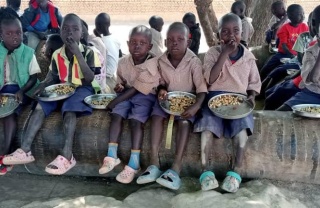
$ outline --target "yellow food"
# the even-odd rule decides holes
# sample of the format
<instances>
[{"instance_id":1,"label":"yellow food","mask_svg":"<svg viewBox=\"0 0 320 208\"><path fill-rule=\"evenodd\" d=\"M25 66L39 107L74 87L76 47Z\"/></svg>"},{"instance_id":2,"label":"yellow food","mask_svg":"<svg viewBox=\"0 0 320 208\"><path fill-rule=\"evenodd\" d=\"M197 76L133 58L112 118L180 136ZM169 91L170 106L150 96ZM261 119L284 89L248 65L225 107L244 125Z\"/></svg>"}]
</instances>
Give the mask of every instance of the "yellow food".
<instances>
[{"instance_id":1,"label":"yellow food","mask_svg":"<svg viewBox=\"0 0 320 208\"><path fill-rule=\"evenodd\" d=\"M320 107L304 107L306 108L301 108L300 111L310 113L316 113L314 114L319 113L320 113Z\"/></svg>"},{"instance_id":2,"label":"yellow food","mask_svg":"<svg viewBox=\"0 0 320 208\"><path fill-rule=\"evenodd\" d=\"M173 96L169 98L168 99L170 105L169 109L171 112L175 112L179 113L184 112L186 108L194 104L195 103L195 99L187 96Z\"/></svg>"},{"instance_id":3,"label":"yellow food","mask_svg":"<svg viewBox=\"0 0 320 208\"><path fill-rule=\"evenodd\" d=\"M51 90L48 90L49 93L55 93L59 95L63 95L73 92L75 90L74 87L67 85L60 85Z\"/></svg>"},{"instance_id":4,"label":"yellow food","mask_svg":"<svg viewBox=\"0 0 320 208\"><path fill-rule=\"evenodd\" d=\"M5 106L8 101L8 97L6 96L2 96L0 101L1 105L2 108L4 106L4 104Z\"/></svg>"},{"instance_id":5,"label":"yellow food","mask_svg":"<svg viewBox=\"0 0 320 208\"><path fill-rule=\"evenodd\" d=\"M218 107L222 106L235 105L233 106L241 104L243 102L243 98L240 97L235 95L222 95L217 98L212 100L209 104L209 107L215 109L213 108L218 108Z\"/></svg>"},{"instance_id":6,"label":"yellow food","mask_svg":"<svg viewBox=\"0 0 320 208\"><path fill-rule=\"evenodd\" d=\"M91 103L93 105L99 105L106 106L114 99L105 97L103 99L97 100L92 100Z\"/></svg>"}]
</instances>

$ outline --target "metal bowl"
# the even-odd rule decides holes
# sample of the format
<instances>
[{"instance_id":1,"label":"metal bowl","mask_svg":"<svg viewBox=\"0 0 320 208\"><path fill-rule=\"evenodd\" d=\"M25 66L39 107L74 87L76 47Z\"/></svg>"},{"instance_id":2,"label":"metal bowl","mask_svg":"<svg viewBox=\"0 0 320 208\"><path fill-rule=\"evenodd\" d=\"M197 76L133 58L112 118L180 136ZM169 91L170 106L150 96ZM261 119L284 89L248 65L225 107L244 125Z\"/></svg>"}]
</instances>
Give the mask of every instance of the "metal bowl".
<instances>
[{"instance_id":1,"label":"metal bowl","mask_svg":"<svg viewBox=\"0 0 320 208\"><path fill-rule=\"evenodd\" d=\"M84 102L92 108L95 109L106 109L107 105L98 105L92 104L92 101L101 101L103 99L108 98L106 99L111 99L111 100L115 98L116 96L116 94L94 94L96 95L91 95L86 97L84 100Z\"/></svg>"},{"instance_id":2,"label":"metal bowl","mask_svg":"<svg viewBox=\"0 0 320 208\"><path fill-rule=\"evenodd\" d=\"M5 105L0 105L0 118L6 117L12 114L18 108L19 104L16 100L14 94L6 93L1 93L0 95L8 97L8 99Z\"/></svg>"},{"instance_id":3,"label":"metal bowl","mask_svg":"<svg viewBox=\"0 0 320 208\"><path fill-rule=\"evenodd\" d=\"M309 107L313 107L320 108L320 105L312 104L299 104L301 105L296 105L292 107L293 113L300 116L304 117L313 118L320 118L320 113L313 113L307 112L300 110L303 108Z\"/></svg>"},{"instance_id":4,"label":"metal bowl","mask_svg":"<svg viewBox=\"0 0 320 208\"><path fill-rule=\"evenodd\" d=\"M247 116L253 111L254 107L248 100L247 102L247 98L245 95L233 93L223 93L225 94L220 94L211 98L208 102L208 106L212 113L217 116L224 119L239 119ZM221 97L221 96L229 95L236 96L243 99L243 103L242 101L239 105L231 105L221 106L217 108L210 108L210 103L214 100Z\"/></svg>"},{"instance_id":5,"label":"metal bowl","mask_svg":"<svg viewBox=\"0 0 320 208\"><path fill-rule=\"evenodd\" d=\"M42 93L38 96L37 97L40 101L44 101L46 102L62 100L67 98L71 96L75 93L75 88L76 88L73 84L67 83L63 83L65 84L56 84L46 87ZM61 95L54 92L49 92L51 91L60 86L70 86L74 88L74 90L73 91L66 94Z\"/></svg>"},{"instance_id":6,"label":"metal bowl","mask_svg":"<svg viewBox=\"0 0 320 208\"><path fill-rule=\"evenodd\" d=\"M193 94L185 92L178 91L175 91L167 93L167 99L163 100L164 101L159 101L159 103L162 109L167 113L173 115L179 116L184 112L178 112L170 111L170 103L168 99L172 98L173 97L184 97L186 96L191 98L196 99L196 96Z\"/></svg>"}]
</instances>

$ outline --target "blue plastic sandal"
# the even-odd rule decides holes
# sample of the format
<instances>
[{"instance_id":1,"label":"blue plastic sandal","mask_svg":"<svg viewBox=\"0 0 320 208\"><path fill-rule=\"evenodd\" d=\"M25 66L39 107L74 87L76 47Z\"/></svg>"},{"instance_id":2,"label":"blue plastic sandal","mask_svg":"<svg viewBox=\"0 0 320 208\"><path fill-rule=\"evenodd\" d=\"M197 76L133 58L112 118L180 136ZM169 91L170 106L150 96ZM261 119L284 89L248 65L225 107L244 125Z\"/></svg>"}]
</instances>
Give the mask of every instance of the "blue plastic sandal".
<instances>
[{"instance_id":1,"label":"blue plastic sandal","mask_svg":"<svg viewBox=\"0 0 320 208\"><path fill-rule=\"evenodd\" d=\"M233 171L229 171L228 170L227 175L222 184L221 188L226 191L232 193L234 193L238 191L240 184L242 180L239 174Z\"/></svg>"},{"instance_id":2,"label":"blue plastic sandal","mask_svg":"<svg viewBox=\"0 0 320 208\"><path fill-rule=\"evenodd\" d=\"M159 178L155 181L161 185L170 189L177 190L180 188L181 184L181 180L178 174L174 171L170 169L169 169L159 177Z\"/></svg>"},{"instance_id":3,"label":"blue plastic sandal","mask_svg":"<svg viewBox=\"0 0 320 208\"><path fill-rule=\"evenodd\" d=\"M162 174L162 170L161 172L158 167L154 165L150 165L141 176L138 177L137 182L139 184L144 184L152 182L155 182L157 178L160 178L158 177Z\"/></svg>"},{"instance_id":4,"label":"blue plastic sandal","mask_svg":"<svg viewBox=\"0 0 320 208\"><path fill-rule=\"evenodd\" d=\"M201 185L201 189L204 191L206 191L214 189L218 187L219 186L218 182L215 177L215 174L211 171L207 171L202 173L199 179Z\"/></svg>"}]
</instances>

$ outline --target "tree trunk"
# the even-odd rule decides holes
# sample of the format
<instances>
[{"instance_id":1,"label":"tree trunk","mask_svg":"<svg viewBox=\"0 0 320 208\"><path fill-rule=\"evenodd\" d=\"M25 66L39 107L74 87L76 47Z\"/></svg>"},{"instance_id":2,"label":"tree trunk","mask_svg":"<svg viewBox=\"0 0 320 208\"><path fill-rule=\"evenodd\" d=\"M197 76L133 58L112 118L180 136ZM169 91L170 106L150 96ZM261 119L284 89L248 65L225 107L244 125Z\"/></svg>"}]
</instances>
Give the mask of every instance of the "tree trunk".
<instances>
[{"instance_id":1,"label":"tree trunk","mask_svg":"<svg viewBox=\"0 0 320 208\"><path fill-rule=\"evenodd\" d=\"M218 33L218 27L217 29L218 22L214 11L212 5L212 0L195 0L194 2L196 6L197 11L200 23L206 39L207 44L209 47L213 46L218 42L216 37L214 33Z\"/></svg>"},{"instance_id":2,"label":"tree trunk","mask_svg":"<svg viewBox=\"0 0 320 208\"><path fill-rule=\"evenodd\" d=\"M251 17L253 11L257 2L257 0L241 0L245 3L246 7L245 16L247 17Z\"/></svg>"}]
</instances>

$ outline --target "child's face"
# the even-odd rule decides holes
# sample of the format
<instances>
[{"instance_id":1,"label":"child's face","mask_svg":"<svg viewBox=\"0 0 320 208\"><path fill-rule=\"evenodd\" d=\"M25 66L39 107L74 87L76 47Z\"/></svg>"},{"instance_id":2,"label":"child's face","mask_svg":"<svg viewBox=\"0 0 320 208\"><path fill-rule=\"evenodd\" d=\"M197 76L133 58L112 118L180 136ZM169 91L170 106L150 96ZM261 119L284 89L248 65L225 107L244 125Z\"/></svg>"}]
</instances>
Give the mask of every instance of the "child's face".
<instances>
[{"instance_id":1,"label":"child's face","mask_svg":"<svg viewBox=\"0 0 320 208\"><path fill-rule=\"evenodd\" d=\"M70 37L76 42L79 43L81 38L82 38L82 25L80 21L80 20L75 17L72 16L67 19L64 20L61 28L61 37L63 42L65 43L67 42L67 38L71 38Z\"/></svg>"},{"instance_id":2,"label":"child's face","mask_svg":"<svg viewBox=\"0 0 320 208\"><path fill-rule=\"evenodd\" d=\"M304 12L302 8L298 8L293 11L294 12L288 13L288 18L290 19L291 23L291 24L296 25L302 23L304 20Z\"/></svg>"},{"instance_id":3,"label":"child's face","mask_svg":"<svg viewBox=\"0 0 320 208\"><path fill-rule=\"evenodd\" d=\"M48 4L48 0L37 0L37 4L38 3L40 8L42 9L46 9Z\"/></svg>"},{"instance_id":4,"label":"child's face","mask_svg":"<svg viewBox=\"0 0 320 208\"><path fill-rule=\"evenodd\" d=\"M241 19L244 18L244 12L243 8L239 7L235 7L231 9L233 10L231 12L235 14L241 18Z\"/></svg>"},{"instance_id":5,"label":"child's face","mask_svg":"<svg viewBox=\"0 0 320 208\"><path fill-rule=\"evenodd\" d=\"M277 6L277 8L276 6L274 10L272 10L272 14L279 18L279 19L285 15L286 11L285 6L284 4L281 4Z\"/></svg>"},{"instance_id":6,"label":"child's face","mask_svg":"<svg viewBox=\"0 0 320 208\"><path fill-rule=\"evenodd\" d=\"M159 21L155 29L159 32L161 32L164 24L163 20L159 20Z\"/></svg>"},{"instance_id":7,"label":"child's face","mask_svg":"<svg viewBox=\"0 0 320 208\"><path fill-rule=\"evenodd\" d=\"M101 17L96 25L96 29L97 29L99 33L103 34L107 34L108 29L110 25L110 22L105 18L103 18Z\"/></svg>"},{"instance_id":8,"label":"child's face","mask_svg":"<svg viewBox=\"0 0 320 208\"><path fill-rule=\"evenodd\" d=\"M151 49L152 48L152 44L150 43L149 39L146 34L140 33L135 33L131 35L128 42L127 42L130 54L131 54L133 59L136 60L146 57L146 56Z\"/></svg>"},{"instance_id":9,"label":"child's face","mask_svg":"<svg viewBox=\"0 0 320 208\"><path fill-rule=\"evenodd\" d=\"M17 19L11 21L4 24L2 22L1 29L1 36L5 46L10 51L15 49L19 47L22 42L23 36L22 27L20 21Z\"/></svg>"},{"instance_id":10,"label":"child's face","mask_svg":"<svg viewBox=\"0 0 320 208\"><path fill-rule=\"evenodd\" d=\"M191 20L187 19L186 19L184 20L183 21L183 22L186 26L187 24L187 26L189 29L193 27L195 25Z\"/></svg>"},{"instance_id":11,"label":"child's face","mask_svg":"<svg viewBox=\"0 0 320 208\"><path fill-rule=\"evenodd\" d=\"M185 29L179 28L175 28L177 29L171 29L167 34L167 38L165 41L166 46L169 53L173 56L179 56L185 54L186 51L190 43L190 41L188 37L187 30Z\"/></svg>"},{"instance_id":12,"label":"child's face","mask_svg":"<svg viewBox=\"0 0 320 208\"><path fill-rule=\"evenodd\" d=\"M233 41L237 43L237 45L240 44L242 30L241 32L241 26L240 26L238 21L234 20L235 21L229 21L222 24L220 30L219 29L219 34L220 40L223 40L225 44L227 44L231 41Z\"/></svg>"}]
</instances>

